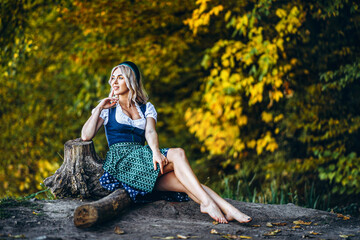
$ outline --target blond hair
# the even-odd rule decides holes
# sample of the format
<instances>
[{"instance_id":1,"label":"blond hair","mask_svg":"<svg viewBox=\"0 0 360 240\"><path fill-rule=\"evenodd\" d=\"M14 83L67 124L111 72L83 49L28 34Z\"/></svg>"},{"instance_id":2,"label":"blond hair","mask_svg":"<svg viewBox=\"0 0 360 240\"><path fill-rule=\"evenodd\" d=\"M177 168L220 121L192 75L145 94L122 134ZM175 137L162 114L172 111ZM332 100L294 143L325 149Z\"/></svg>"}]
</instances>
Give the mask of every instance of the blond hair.
<instances>
[{"instance_id":1,"label":"blond hair","mask_svg":"<svg viewBox=\"0 0 360 240\"><path fill-rule=\"evenodd\" d=\"M148 95L143 87L141 73L139 77L140 77L139 81L137 80L134 72L129 66L125 65L118 65L112 69L109 81L110 87L111 85L111 81L113 74L116 69L120 70L125 79L126 85L128 87L129 91L128 105L131 106L133 101L137 103L137 104L141 105L146 103L148 99ZM112 91L111 87L109 97L113 97L110 95Z\"/></svg>"}]
</instances>

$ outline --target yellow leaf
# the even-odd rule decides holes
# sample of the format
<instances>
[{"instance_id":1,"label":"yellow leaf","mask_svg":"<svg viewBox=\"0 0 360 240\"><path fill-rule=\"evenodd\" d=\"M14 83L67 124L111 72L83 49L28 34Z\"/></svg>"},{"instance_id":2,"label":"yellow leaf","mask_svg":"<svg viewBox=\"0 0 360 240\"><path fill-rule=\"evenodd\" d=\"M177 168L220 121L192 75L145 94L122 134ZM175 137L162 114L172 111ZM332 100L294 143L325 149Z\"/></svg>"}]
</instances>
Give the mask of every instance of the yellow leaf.
<instances>
[{"instance_id":1,"label":"yellow leaf","mask_svg":"<svg viewBox=\"0 0 360 240\"><path fill-rule=\"evenodd\" d=\"M231 75L229 81L232 83L236 83L240 81L241 79L241 78L240 74L236 73L235 73Z\"/></svg>"},{"instance_id":2,"label":"yellow leaf","mask_svg":"<svg viewBox=\"0 0 360 240\"><path fill-rule=\"evenodd\" d=\"M220 78L224 81L228 81L230 73L229 69L223 69L220 74Z\"/></svg>"},{"instance_id":3,"label":"yellow leaf","mask_svg":"<svg viewBox=\"0 0 360 240\"><path fill-rule=\"evenodd\" d=\"M309 234L316 235L321 235L323 233L319 233L312 231L310 231Z\"/></svg>"},{"instance_id":4,"label":"yellow leaf","mask_svg":"<svg viewBox=\"0 0 360 240\"><path fill-rule=\"evenodd\" d=\"M277 223L272 223L272 225L277 226L285 226L288 224L284 222L279 222Z\"/></svg>"},{"instance_id":5,"label":"yellow leaf","mask_svg":"<svg viewBox=\"0 0 360 240\"><path fill-rule=\"evenodd\" d=\"M271 96L273 97L271 98L278 102L280 98L284 97L283 96L283 93L281 91L275 90L277 91L273 91Z\"/></svg>"},{"instance_id":6,"label":"yellow leaf","mask_svg":"<svg viewBox=\"0 0 360 240\"><path fill-rule=\"evenodd\" d=\"M271 142L267 144L269 145L266 146L266 150L272 152L273 152L278 148L278 144L275 142Z\"/></svg>"},{"instance_id":7,"label":"yellow leaf","mask_svg":"<svg viewBox=\"0 0 360 240\"><path fill-rule=\"evenodd\" d=\"M279 229L275 229L277 230L271 231L269 232L264 234L264 236L273 236L282 231Z\"/></svg>"},{"instance_id":8,"label":"yellow leaf","mask_svg":"<svg viewBox=\"0 0 360 240\"><path fill-rule=\"evenodd\" d=\"M280 8L276 10L276 15L280 18L282 18L286 16L287 15L285 10L284 10Z\"/></svg>"},{"instance_id":9,"label":"yellow leaf","mask_svg":"<svg viewBox=\"0 0 360 240\"><path fill-rule=\"evenodd\" d=\"M353 237L356 235L352 234L348 234L350 235L339 235L340 238L346 238Z\"/></svg>"},{"instance_id":10,"label":"yellow leaf","mask_svg":"<svg viewBox=\"0 0 360 240\"><path fill-rule=\"evenodd\" d=\"M343 214L339 214L338 212L337 217L339 218L343 218L343 220L348 220L351 218L348 216L344 216Z\"/></svg>"},{"instance_id":11,"label":"yellow leaf","mask_svg":"<svg viewBox=\"0 0 360 240\"><path fill-rule=\"evenodd\" d=\"M229 9L225 15L225 21L229 21L227 20L229 19L231 15L231 11Z\"/></svg>"},{"instance_id":12,"label":"yellow leaf","mask_svg":"<svg viewBox=\"0 0 360 240\"><path fill-rule=\"evenodd\" d=\"M247 142L247 147L250 148L254 148L256 145L256 141L254 140L250 140L252 141Z\"/></svg>"},{"instance_id":13,"label":"yellow leaf","mask_svg":"<svg viewBox=\"0 0 360 240\"><path fill-rule=\"evenodd\" d=\"M115 226L114 231L114 233L118 234L121 235L119 234L124 234L125 233L119 226Z\"/></svg>"},{"instance_id":14,"label":"yellow leaf","mask_svg":"<svg viewBox=\"0 0 360 240\"><path fill-rule=\"evenodd\" d=\"M252 239L252 237L248 236L241 235L239 236L238 237L238 238L243 239Z\"/></svg>"},{"instance_id":15,"label":"yellow leaf","mask_svg":"<svg viewBox=\"0 0 360 240\"><path fill-rule=\"evenodd\" d=\"M266 225L268 227L273 227L273 225L269 222L267 222Z\"/></svg>"},{"instance_id":16,"label":"yellow leaf","mask_svg":"<svg viewBox=\"0 0 360 240\"><path fill-rule=\"evenodd\" d=\"M263 121L267 123L270 123L268 122L272 121L273 117L271 113L268 113L264 111L265 112L262 112L261 116Z\"/></svg>"},{"instance_id":17,"label":"yellow leaf","mask_svg":"<svg viewBox=\"0 0 360 240\"><path fill-rule=\"evenodd\" d=\"M217 230L213 229L211 229L210 233L213 234L219 234L219 232Z\"/></svg>"},{"instance_id":18,"label":"yellow leaf","mask_svg":"<svg viewBox=\"0 0 360 240\"><path fill-rule=\"evenodd\" d=\"M277 122L283 119L284 115L282 114L280 114L274 118L274 122Z\"/></svg>"},{"instance_id":19,"label":"yellow leaf","mask_svg":"<svg viewBox=\"0 0 360 240\"><path fill-rule=\"evenodd\" d=\"M311 225L312 222L305 222L301 220L296 220L298 221L293 221L294 224L299 225Z\"/></svg>"},{"instance_id":20,"label":"yellow leaf","mask_svg":"<svg viewBox=\"0 0 360 240\"><path fill-rule=\"evenodd\" d=\"M211 10L211 14L212 13L217 16L220 12L221 11L224 9L222 5L219 5L215 7Z\"/></svg>"},{"instance_id":21,"label":"yellow leaf","mask_svg":"<svg viewBox=\"0 0 360 240\"><path fill-rule=\"evenodd\" d=\"M178 234L177 237L177 238L182 239L188 239L189 237L182 235Z\"/></svg>"}]
</instances>

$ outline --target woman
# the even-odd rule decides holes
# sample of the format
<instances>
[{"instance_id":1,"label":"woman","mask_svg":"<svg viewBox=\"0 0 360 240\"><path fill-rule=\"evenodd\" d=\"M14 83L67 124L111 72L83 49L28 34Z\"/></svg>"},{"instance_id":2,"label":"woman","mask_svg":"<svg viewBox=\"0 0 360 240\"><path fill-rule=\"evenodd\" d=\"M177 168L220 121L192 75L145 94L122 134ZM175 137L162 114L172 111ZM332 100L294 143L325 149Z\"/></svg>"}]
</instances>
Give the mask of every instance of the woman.
<instances>
[{"instance_id":1,"label":"woman","mask_svg":"<svg viewBox=\"0 0 360 240\"><path fill-rule=\"evenodd\" d=\"M100 178L101 185L111 191L117 188L123 188L127 191L134 202L147 202L159 199L165 199L171 201L188 201L187 195L200 205L200 212L209 214L212 218L220 223L228 223L228 221L248 222L252 219L241 212L209 188L199 183L190 166L183 149L179 148L159 149L158 136L155 128L157 116L154 106L147 100L147 96L142 86L141 75L137 67L134 63L126 61L113 68L109 82L111 89L109 97L102 100L92 112L92 114L83 127L81 137L85 141L91 140L96 134L102 125L104 125L109 148L103 167L105 171L104 175ZM144 146L146 140L148 145Z\"/></svg>"}]
</instances>

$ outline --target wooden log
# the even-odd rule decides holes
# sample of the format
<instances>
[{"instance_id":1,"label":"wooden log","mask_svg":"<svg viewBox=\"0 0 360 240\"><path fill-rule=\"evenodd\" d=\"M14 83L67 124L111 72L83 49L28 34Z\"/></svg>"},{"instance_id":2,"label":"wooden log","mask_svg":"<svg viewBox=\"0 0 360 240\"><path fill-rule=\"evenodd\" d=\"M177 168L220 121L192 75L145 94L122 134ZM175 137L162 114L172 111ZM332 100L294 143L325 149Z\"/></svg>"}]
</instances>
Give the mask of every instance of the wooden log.
<instances>
[{"instance_id":1,"label":"wooden log","mask_svg":"<svg viewBox=\"0 0 360 240\"><path fill-rule=\"evenodd\" d=\"M87 228L95 225L96 224L105 222L119 215L123 211L129 207L131 203L131 201L126 191L122 189L118 189L106 197L94 202L82 205L76 208L74 212L74 223L76 227L83 228Z\"/></svg>"},{"instance_id":2,"label":"wooden log","mask_svg":"<svg viewBox=\"0 0 360 240\"><path fill-rule=\"evenodd\" d=\"M75 226L83 228L92 226L95 224L104 222L116 216L128 207L131 203L130 197L125 190L119 189L112 193L101 186L99 180L104 171L102 168L103 159L99 158L95 151L94 146L92 141L83 141L80 138L67 141L64 146L64 161L60 168L51 176L44 180L45 186L49 187L51 191L56 197L61 198L69 197L72 198L95 199L103 198L100 200L80 206L74 211L74 222Z\"/></svg>"},{"instance_id":3,"label":"wooden log","mask_svg":"<svg viewBox=\"0 0 360 240\"><path fill-rule=\"evenodd\" d=\"M96 199L106 196L111 193L100 185L99 180L104 171L102 168L103 159L99 158L95 151L94 146L92 141L83 141L79 138L77 139L67 141L64 146L64 161L60 168L55 173L55 174L49 177L44 180L44 185L48 187L55 196L59 198L71 197L73 198Z\"/></svg>"}]
</instances>

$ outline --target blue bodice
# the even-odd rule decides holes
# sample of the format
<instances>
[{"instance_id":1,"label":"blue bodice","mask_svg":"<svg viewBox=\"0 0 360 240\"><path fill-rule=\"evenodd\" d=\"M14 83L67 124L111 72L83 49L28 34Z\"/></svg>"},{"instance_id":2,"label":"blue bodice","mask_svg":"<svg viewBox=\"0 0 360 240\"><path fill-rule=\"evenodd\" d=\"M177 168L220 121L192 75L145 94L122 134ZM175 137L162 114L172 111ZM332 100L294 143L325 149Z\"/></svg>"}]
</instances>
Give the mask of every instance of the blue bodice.
<instances>
[{"instance_id":1,"label":"blue bodice","mask_svg":"<svg viewBox=\"0 0 360 240\"><path fill-rule=\"evenodd\" d=\"M108 143L109 147L110 146L116 143L123 142L137 142L142 144L143 146L145 143L145 130L125 124L121 124L117 122L115 118L116 108L110 108L109 111L107 124L105 126L105 132ZM140 108L144 116L145 116L146 106L146 104L142 104Z\"/></svg>"}]
</instances>

